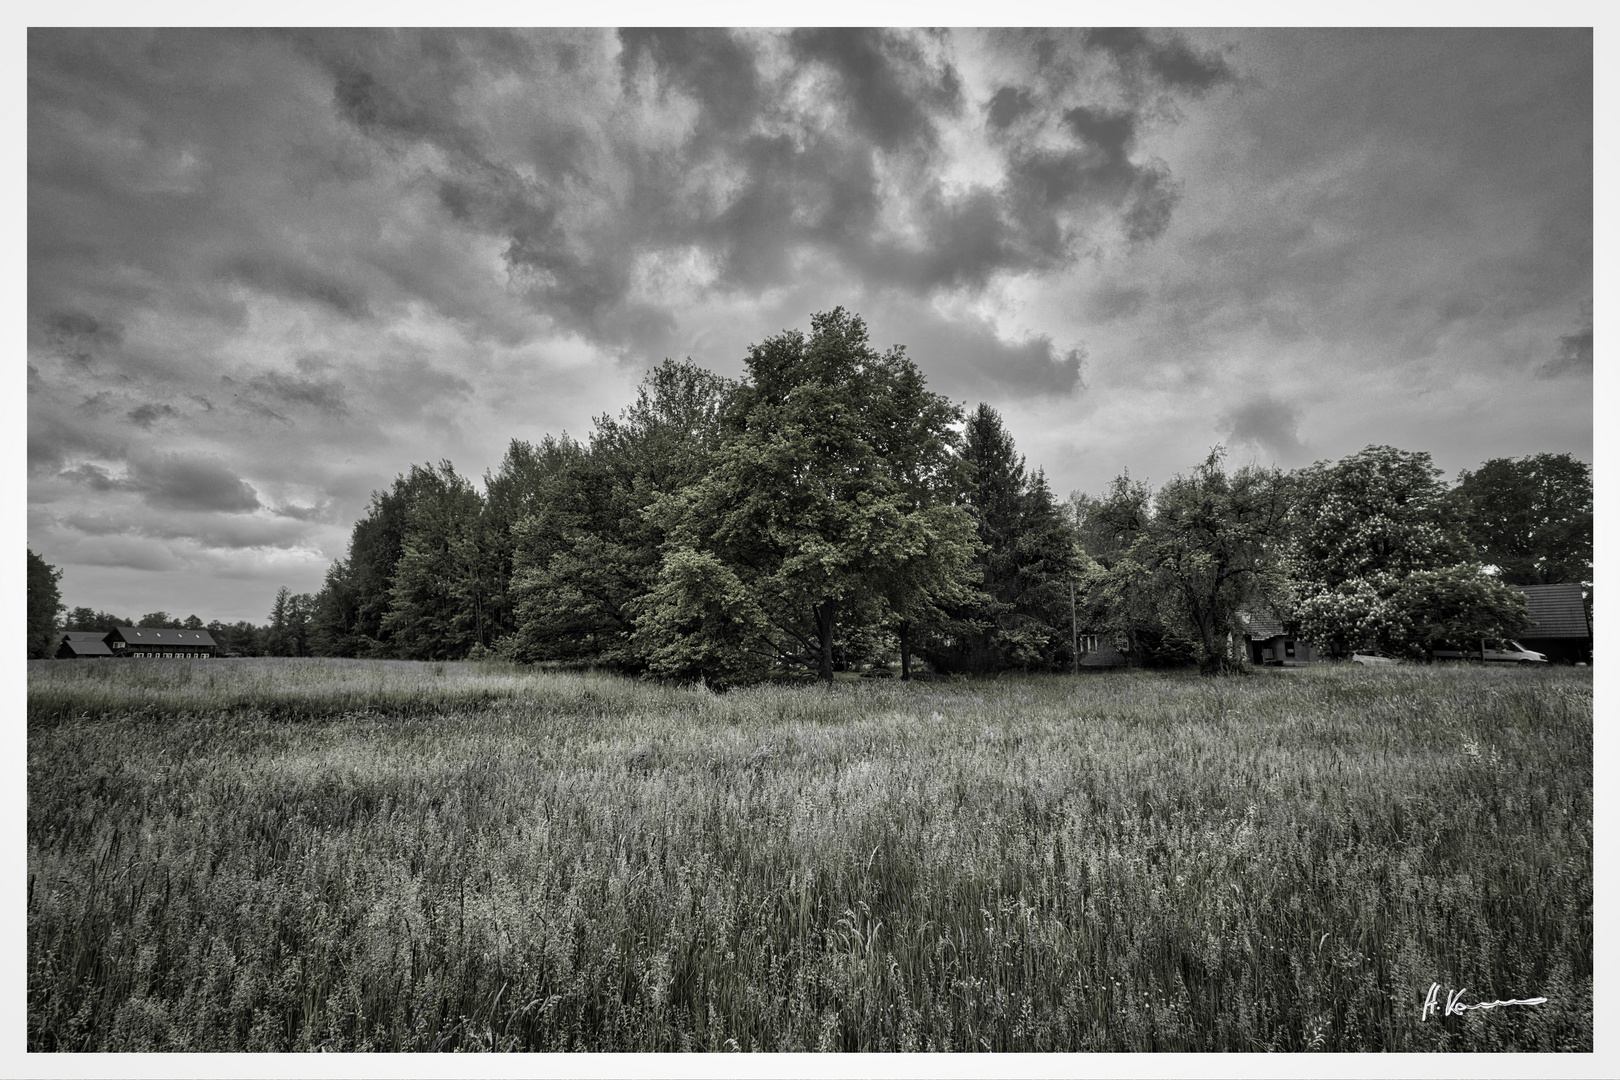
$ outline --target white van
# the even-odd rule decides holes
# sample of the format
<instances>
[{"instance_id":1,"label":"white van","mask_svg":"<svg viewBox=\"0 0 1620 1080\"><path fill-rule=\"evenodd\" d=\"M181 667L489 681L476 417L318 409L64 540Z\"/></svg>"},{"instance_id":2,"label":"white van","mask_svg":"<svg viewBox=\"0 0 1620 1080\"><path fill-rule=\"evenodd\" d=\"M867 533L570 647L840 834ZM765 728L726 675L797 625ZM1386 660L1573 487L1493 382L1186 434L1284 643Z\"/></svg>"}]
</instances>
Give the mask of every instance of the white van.
<instances>
[{"instance_id":1,"label":"white van","mask_svg":"<svg viewBox=\"0 0 1620 1080\"><path fill-rule=\"evenodd\" d=\"M1489 662L1537 663L1548 663L1544 654L1527 649L1518 642L1509 640L1480 649L1436 649L1432 654L1435 660L1483 660Z\"/></svg>"}]
</instances>

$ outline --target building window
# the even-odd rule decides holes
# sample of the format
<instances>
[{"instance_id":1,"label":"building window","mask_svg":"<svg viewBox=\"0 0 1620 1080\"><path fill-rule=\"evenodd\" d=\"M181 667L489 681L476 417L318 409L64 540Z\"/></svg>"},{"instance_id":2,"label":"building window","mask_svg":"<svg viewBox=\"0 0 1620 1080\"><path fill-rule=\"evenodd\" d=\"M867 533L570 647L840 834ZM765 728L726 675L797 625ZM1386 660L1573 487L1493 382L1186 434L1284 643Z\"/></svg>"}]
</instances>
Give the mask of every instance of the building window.
<instances>
[{"instance_id":1,"label":"building window","mask_svg":"<svg viewBox=\"0 0 1620 1080\"><path fill-rule=\"evenodd\" d=\"M1285 641L1285 653L1286 657L1291 659L1296 657L1295 641Z\"/></svg>"}]
</instances>

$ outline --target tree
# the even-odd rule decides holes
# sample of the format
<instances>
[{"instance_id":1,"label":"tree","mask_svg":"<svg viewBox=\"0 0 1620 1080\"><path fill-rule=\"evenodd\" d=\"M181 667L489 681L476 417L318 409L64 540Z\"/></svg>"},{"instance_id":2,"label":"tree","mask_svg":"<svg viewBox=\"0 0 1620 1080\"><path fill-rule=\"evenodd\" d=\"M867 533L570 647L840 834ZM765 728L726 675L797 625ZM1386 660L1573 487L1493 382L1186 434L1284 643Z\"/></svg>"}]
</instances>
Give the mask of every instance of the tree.
<instances>
[{"instance_id":1,"label":"tree","mask_svg":"<svg viewBox=\"0 0 1620 1080\"><path fill-rule=\"evenodd\" d=\"M967 421L963 443L959 503L972 515L980 548L973 562L977 584L935 621L924 653L937 668L983 675L1015 667L1026 669L1061 667L1069 660L1071 612L1067 587L1078 578L1081 566L1075 535L1052 496L1042 471L1030 476L997 412L983 403Z\"/></svg>"},{"instance_id":2,"label":"tree","mask_svg":"<svg viewBox=\"0 0 1620 1080\"><path fill-rule=\"evenodd\" d=\"M791 329L750 348L745 379L726 414L724 440L696 481L655 501L648 514L667 536L656 587L635 636L655 672L690 677L720 672L733 679L764 670L772 661L804 665L831 683L835 641L841 620L853 625L896 619L921 604L937 581L965 577L976 544L970 515L951 501L957 407L927 391L921 374L899 346L880 354L870 346L862 319L839 308L813 316L810 335ZM698 626L705 635L701 650L681 646L679 628ZM695 615L714 611L712 627Z\"/></svg>"},{"instance_id":3,"label":"tree","mask_svg":"<svg viewBox=\"0 0 1620 1080\"><path fill-rule=\"evenodd\" d=\"M176 629L182 628L181 623L172 615L163 611L156 611L142 616L135 625L141 628Z\"/></svg>"},{"instance_id":4,"label":"tree","mask_svg":"<svg viewBox=\"0 0 1620 1080\"><path fill-rule=\"evenodd\" d=\"M1132 481L1127 472L1113 479L1106 493L1096 498L1079 492L1072 496L1070 506L1080 544L1089 564L1076 585L1085 621L1090 627L1108 632L1115 647L1142 666L1173 666L1192 661L1195 649L1191 640L1165 623L1155 581L1141 560L1152 520L1153 491L1142 481Z\"/></svg>"},{"instance_id":5,"label":"tree","mask_svg":"<svg viewBox=\"0 0 1620 1080\"><path fill-rule=\"evenodd\" d=\"M659 577L665 533L662 523L648 513L653 503L701 479L722 439L722 418L736 384L691 364L666 361L642 380L635 403L615 418L601 415L588 445L549 437L532 453L535 496L529 501L527 515L513 530L513 593L518 629L511 651L521 658L588 662L630 671L646 670L649 654L645 639L638 645L634 634Z\"/></svg>"},{"instance_id":6,"label":"tree","mask_svg":"<svg viewBox=\"0 0 1620 1080\"><path fill-rule=\"evenodd\" d=\"M265 643L267 652L273 656L296 656L295 647L290 630L293 613L292 595L288 587L283 586L278 589L269 618L268 630Z\"/></svg>"},{"instance_id":7,"label":"tree","mask_svg":"<svg viewBox=\"0 0 1620 1080\"><path fill-rule=\"evenodd\" d=\"M1500 636L1504 627L1524 625L1503 615L1516 604L1522 612L1523 602L1482 571L1465 531L1458 501L1449 497L1428 454L1371 446L1332 465L1320 462L1295 474L1299 495L1288 562L1296 599L1291 615L1302 635L1338 657L1362 649L1412 657L1432 652L1438 634L1455 634L1461 642Z\"/></svg>"},{"instance_id":8,"label":"tree","mask_svg":"<svg viewBox=\"0 0 1620 1080\"><path fill-rule=\"evenodd\" d=\"M248 656L267 655L266 641L270 634L269 628L257 626L245 620L230 624L214 619L206 627L221 650L221 655Z\"/></svg>"},{"instance_id":9,"label":"tree","mask_svg":"<svg viewBox=\"0 0 1620 1080\"><path fill-rule=\"evenodd\" d=\"M29 658L49 658L55 654L58 616L63 609L58 585L62 572L28 549L27 602L27 654Z\"/></svg>"},{"instance_id":10,"label":"tree","mask_svg":"<svg viewBox=\"0 0 1620 1080\"><path fill-rule=\"evenodd\" d=\"M1449 645L1498 640L1518 635L1530 624L1524 597L1511 587L1480 572L1479 566L1465 564L1437 569L1416 571L1405 578L1395 596L1395 607L1410 614L1411 624L1406 640L1414 647L1431 656L1435 649Z\"/></svg>"},{"instance_id":11,"label":"tree","mask_svg":"<svg viewBox=\"0 0 1620 1080\"><path fill-rule=\"evenodd\" d=\"M1469 537L1483 561L1495 565L1500 581L1522 585L1574 582L1592 583L1593 503L1590 466L1566 454L1542 454L1516 459L1499 458L1486 461L1475 472L1461 471L1452 492Z\"/></svg>"},{"instance_id":12,"label":"tree","mask_svg":"<svg viewBox=\"0 0 1620 1080\"><path fill-rule=\"evenodd\" d=\"M478 525L484 500L466 479L458 475L449 461L441 461L437 469L412 467L415 498L406 513L400 558L394 569L389 608L380 626L393 639L398 656L409 659L462 659L476 646L488 647L487 600L494 587L494 572L487 552L480 547Z\"/></svg>"},{"instance_id":13,"label":"tree","mask_svg":"<svg viewBox=\"0 0 1620 1080\"><path fill-rule=\"evenodd\" d=\"M1291 492L1278 471L1248 465L1229 475L1223 469L1224 450L1218 447L1189 474L1176 476L1156 493L1153 517L1138 560L1155 580L1172 618L1191 630L1201 671L1209 674L1231 669L1240 663L1229 643L1241 641L1242 629L1236 618L1240 609L1281 597L1283 578L1277 547L1287 520Z\"/></svg>"},{"instance_id":14,"label":"tree","mask_svg":"<svg viewBox=\"0 0 1620 1080\"><path fill-rule=\"evenodd\" d=\"M133 624L128 618L89 608L83 605L72 609L67 615L64 629L72 631L100 632L107 633L119 626L128 626Z\"/></svg>"}]
</instances>

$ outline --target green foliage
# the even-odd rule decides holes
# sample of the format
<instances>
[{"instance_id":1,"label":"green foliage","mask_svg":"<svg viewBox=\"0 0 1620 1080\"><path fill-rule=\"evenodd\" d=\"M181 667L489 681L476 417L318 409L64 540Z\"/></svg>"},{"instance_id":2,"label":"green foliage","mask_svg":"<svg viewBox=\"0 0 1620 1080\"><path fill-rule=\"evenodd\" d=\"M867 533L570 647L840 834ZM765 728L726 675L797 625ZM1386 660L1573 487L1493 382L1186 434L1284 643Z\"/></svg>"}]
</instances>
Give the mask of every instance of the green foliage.
<instances>
[{"instance_id":1,"label":"green foliage","mask_svg":"<svg viewBox=\"0 0 1620 1080\"><path fill-rule=\"evenodd\" d=\"M1295 490L1278 471L1246 466L1229 475L1223 467L1224 451L1218 448L1187 475L1177 475L1156 493L1125 475L1117 478L1104 498L1076 497L1074 505L1080 537L1094 565L1085 582L1092 625L1111 629L1131 653L1163 662L1190 655L1206 673L1247 669L1241 654L1242 633L1238 611L1281 599L1287 588L1278 552Z\"/></svg>"},{"instance_id":2,"label":"green foliage","mask_svg":"<svg viewBox=\"0 0 1620 1080\"><path fill-rule=\"evenodd\" d=\"M1395 597L1396 607L1412 614L1414 624L1408 640L1420 651L1428 654L1443 646L1486 640L1499 640L1520 634L1530 626L1525 597L1509 586L1481 573L1477 566L1463 565L1412 573L1403 580Z\"/></svg>"},{"instance_id":3,"label":"green foliage","mask_svg":"<svg viewBox=\"0 0 1620 1080\"><path fill-rule=\"evenodd\" d=\"M58 617L63 610L58 583L62 572L28 549L27 596L27 642L28 658L47 658L54 655L58 630Z\"/></svg>"},{"instance_id":4,"label":"green foliage","mask_svg":"<svg viewBox=\"0 0 1620 1080\"><path fill-rule=\"evenodd\" d=\"M1567 454L1543 454L1516 459L1497 458L1483 463L1477 471L1460 471L1452 495L1459 505L1467 533L1483 561L1497 566L1501 580L1510 584L1592 583L1593 506L1590 467Z\"/></svg>"},{"instance_id":5,"label":"green foliage","mask_svg":"<svg viewBox=\"0 0 1620 1080\"><path fill-rule=\"evenodd\" d=\"M1073 530L1053 498L1042 471L1027 475L1024 460L994 409L982 403L967 421L960 461L959 503L971 514L980 548L971 568L973 584L957 591L956 599L924 624L923 653L937 670L984 675L1011 669L1034 670L1061 668L1071 662L1071 609L1068 584L1078 579L1082 568Z\"/></svg>"},{"instance_id":6,"label":"green foliage","mask_svg":"<svg viewBox=\"0 0 1620 1080\"><path fill-rule=\"evenodd\" d=\"M74 607L67 615L63 629L71 631L99 631L105 633L111 632L115 627L134 625L128 618L93 609L86 606Z\"/></svg>"},{"instance_id":7,"label":"green foliage","mask_svg":"<svg viewBox=\"0 0 1620 1080\"><path fill-rule=\"evenodd\" d=\"M1438 644L1500 637L1525 626L1523 601L1481 571L1459 515L1459 502L1449 497L1428 454L1402 451L1389 447L1370 447L1331 466L1321 462L1295 474L1301 493L1288 561L1297 600L1292 615L1303 636L1340 656L1357 649L1414 657L1427 654Z\"/></svg>"},{"instance_id":8,"label":"green foliage","mask_svg":"<svg viewBox=\"0 0 1620 1080\"><path fill-rule=\"evenodd\" d=\"M659 498L677 493L701 478L722 436L721 417L735 385L692 364L667 361L643 380L636 402L617 418L599 417L589 446L548 437L533 454L538 477L527 514L513 529L513 586L517 630L508 652L521 659L587 662L626 671L644 671L650 651L659 649L643 635L637 640L637 622L658 581L665 537L663 522L648 511Z\"/></svg>"},{"instance_id":9,"label":"green foliage","mask_svg":"<svg viewBox=\"0 0 1620 1080\"><path fill-rule=\"evenodd\" d=\"M689 625L691 612L716 607L733 612L752 639L738 642L724 666L744 670L761 653L804 666L830 682L840 619L854 625L907 617L964 576L974 545L971 519L951 503L955 406L926 390L922 375L899 346L881 354L871 348L863 320L840 308L813 316L811 334L790 330L750 348L748 375L726 411L723 440L695 481L654 501L648 516L668 537L645 632L637 631L655 673L687 673L691 653L657 637L654 628ZM704 646L710 656L722 642L711 636ZM743 611L762 613L763 624L742 617ZM720 592L695 595L691 590L713 587Z\"/></svg>"},{"instance_id":10,"label":"green foliage","mask_svg":"<svg viewBox=\"0 0 1620 1080\"><path fill-rule=\"evenodd\" d=\"M318 609L318 598L310 594L294 594L284 586L279 589L270 614L270 620L259 643L265 654L272 656L299 657L312 655L313 636L313 619Z\"/></svg>"},{"instance_id":11,"label":"green foliage","mask_svg":"<svg viewBox=\"0 0 1620 1080\"><path fill-rule=\"evenodd\" d=\"M1242 631L1238 611L1283 596L1285 585L1276 547L1283 533L1293 494L1279 472L1247 465L1229 476L1222 467L1224 451L1217 449L1187 476L1177 475L1158 491L1150 524L1132 554L1156 587L1169 621L1191 631L1201 669L1209 673L1247 666L1241 655Z\"/></svg>"},{"instance_id":12,"label":"green foliage","mask_svg":"<svg viewBox=\"0 0 1620 1080\"><path fill-rule=\"evenodd\" d=\"M439 482L433 470L414 466L409 473L397 477L389 492L374 492L367 514L355 523L346 558L335 562L330 569L313 618L312 637L322 654L349 657L388 657L398 653L390 629L383 624L394 602L394 577L402 556L412 508L426 487Z\"/></svg>"},{"instance_id":13,"label":"green foliage","mask_svg":"<svg viewBox=\"0 0 1620 1080\"><path fill-rule=\"evenodd\" d=\"M469 481L457 474L449 461L441 461L436 470L413 466L411 486L415 495L406 511L399 559L393 568L389 607L381 622L381 631L393 641L395 654L405 659L462 659L474 645L486 645L490 627L485 617L485 604L495 590L496 561L480 543L483 499Z\"/></svg>"},{"instance_id":14,"label":"green foliage","mask_svg":"<svg viewBox=\"0 0 1620 1080\"><path fill-rule=\"evenodd\" d=\"M1591 1051L1594 1044L1593 684L1590 671L1326 665L1230 682L1137 672L1081 678L1011 676L991 683L838 682L831 692L766 684L729 692L486 664L266 660L223 663L37 665L28 671L25 1040L34 1051L548 1050L553 1051ZM1432 982L1473 1002L1543 996L1546 1004L1423 1018L1421 1005Z\"/></svg>"}]
</instances>

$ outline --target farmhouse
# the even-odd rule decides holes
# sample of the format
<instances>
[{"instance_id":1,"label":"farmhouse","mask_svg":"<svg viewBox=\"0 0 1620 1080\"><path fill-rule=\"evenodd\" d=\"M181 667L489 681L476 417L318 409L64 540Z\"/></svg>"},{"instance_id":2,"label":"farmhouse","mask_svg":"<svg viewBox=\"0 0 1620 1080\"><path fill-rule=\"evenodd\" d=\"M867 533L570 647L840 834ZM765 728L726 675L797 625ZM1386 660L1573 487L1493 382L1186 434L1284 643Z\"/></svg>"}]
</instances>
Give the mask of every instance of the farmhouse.
<instances>
[{"instance_id":1,"label":"farmhouse","mask_svg":"<svg viewBox=\"0 0 1620 1080\"><path fill-rule=\"evenodd\" d=\"M1314 663L1321 659L1316 646L1287 633L1282 623L1268 607L1239 612L1239 618L1245 627L1245 647L1249 658L1254 664L1292 667Z\"/></svg>"},{"instance_id":2,"label":"farmhouse","mask_svg":"<svg viewBox=\"0 0 1620 1080\"><path fill-rule=\"evenodd\" d=\"M1590 663L1592 652L1592 632L1582 595L1582 586L1577 583L1515 586L1526 598L1532 626L1516 639L1526 648L1543 653L1550 662Z\"/></svg>"},{"instance_id":3,"label":"farmhouse","mask_svg":"<svg viewBox=\"0 0 1620 1080\"><path fill-rule=\"evenodd\" d=\"M187 658L210 658L218 654L218 647L208 630L118 626L110 632L70 631L63 635L55 656L62 659L99 657Z\"/></svg>"}]
</instances>

